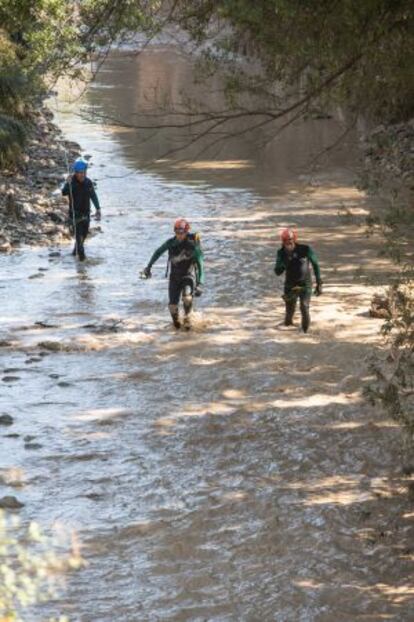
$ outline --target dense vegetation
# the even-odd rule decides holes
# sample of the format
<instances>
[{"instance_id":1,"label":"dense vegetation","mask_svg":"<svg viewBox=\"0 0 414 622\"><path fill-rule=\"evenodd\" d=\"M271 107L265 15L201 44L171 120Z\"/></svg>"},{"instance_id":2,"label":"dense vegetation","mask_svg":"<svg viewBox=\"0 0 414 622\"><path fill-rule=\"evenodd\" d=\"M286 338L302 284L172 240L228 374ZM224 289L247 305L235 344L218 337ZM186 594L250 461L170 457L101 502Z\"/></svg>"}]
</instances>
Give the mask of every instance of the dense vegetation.
<instances>
[{"instance_id":1,"label":"dense vegetation","mask_svg":"<svg viewBox=\"0 0 414 622\"><path fill-rule=\"evenodd\" d=\"M34 108L41 102L56 79L63 74L75 77L80 74L82 64L95 57L106 53L115 38L124 36L127 32L147 29L151 21L151 12L143 13L139 2L124 0L113 2L106 0L88 0L69 2L61 0L0 0L0 167L15 163L30 131L31 115Z\"/></svg>"}]
</instances>

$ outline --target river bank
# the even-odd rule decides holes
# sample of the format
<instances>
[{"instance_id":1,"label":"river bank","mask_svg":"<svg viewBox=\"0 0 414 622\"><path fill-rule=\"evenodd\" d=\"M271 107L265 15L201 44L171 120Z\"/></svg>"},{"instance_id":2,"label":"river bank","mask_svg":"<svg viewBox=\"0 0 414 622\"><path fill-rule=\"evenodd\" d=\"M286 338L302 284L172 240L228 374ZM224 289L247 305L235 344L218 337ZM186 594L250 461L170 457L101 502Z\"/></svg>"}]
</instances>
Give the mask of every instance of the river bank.
<instances>
[{"instance_id":1,"label":"river bank","mask_svg":"<svg viewBox=\"0 0 414 622\"><path fill-rule=\"evenodd\" d=\"M75 143L65 140L61 131L53 120L53 113L44 105L33 117L33 129L18 170L0 171L0 252L10 252L25 244L36 245L59 244L69 239L67 223L67 201L61 197L58 191L65 177L66 166L65 151L70 162L79 155L80 147Z\"/></svg>"}]
</instances>

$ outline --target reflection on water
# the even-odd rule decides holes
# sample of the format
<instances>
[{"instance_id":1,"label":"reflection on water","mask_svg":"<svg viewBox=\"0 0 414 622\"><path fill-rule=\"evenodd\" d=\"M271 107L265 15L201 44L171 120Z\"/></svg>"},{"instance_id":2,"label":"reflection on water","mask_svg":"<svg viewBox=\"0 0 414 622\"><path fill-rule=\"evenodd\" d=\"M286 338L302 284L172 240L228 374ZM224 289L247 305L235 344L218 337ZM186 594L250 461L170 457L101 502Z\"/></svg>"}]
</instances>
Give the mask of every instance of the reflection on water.
<instances>
[{"instance_id":1,"label":"reflection on water","mask_svg":"<svg viewBox=\"0 0 414 622\"><path fill-rule=\"evenodd\" d=\"M314 160L331 146L344 131L338 120L318 120L298 121L280 133L280 127L286 123L286 119L264 125L261 117L242 119L206 132L208 124L198 125L197 116L193 125L187 123L199 111L221 111L229 109L219 75L202 82L186 57L170 48L159 48L156 53L144 50L137 56L114 54L105 64L97 83L88 93L82 108L87 116L95 114L104 118L115 119L127 125L137 125L140 130L130 130L126 127L111 128L128 161L148 166L174 179L199 180L213 180L215 184L234 186L260 186L267 193L276 191L288 181L302 172L309 172L310 162L318 171L318 162ZM322 161L325 168L348 164L355 155L355 134L350 132L343 141L340 148L332 151ZM143 129L148 125L173 126L160 131ZM254 108L255 102L246 100L244 106ZM159 158L164 159L162 165L154 165ZM168 164L164 158L171 153ZM250 131L246 131L253 126L260 126ZM256 101L256 109L262 107ZM183 123L185 128L178 129Z\"/></svg>"},{"instance_id":2,"label":"reflection on water","mask_svg":"<svg viewBox=\"0 0 414 622\"><path fill-rule=\"evenodd\" d=\"M83 265L75 264L68 245L57 258L43 248L0 257L1 322L0 337L13 345L0 348L1 374L0 411L13 415L15 438L2 438L2 468L19 470L26 485L17 493L24 502L22 520L35 519L46 526L59 522L78 531L88 566L69 578L66 592L57 600L30 613L33 622L64 613L73 621L91 622L273 620L281 621L410 619L409 560L402 552L410 537L399 478L387 479L398 461L398 432L362 402L359 390L363 358L377 341L378 323L365 315L373 289L354 276L357 267L367 276L386 278L387 263L376 256L375 244L363 237L364 200L340 170L322 170L307 189L293 174L296 155L309 141L307 128L301 138L299 128L272 148L275 157L261 170L262 158L247 141L238 139L221 154L227 165L167 166L157 174L143 163L163 150L163 135L144 147L133 132L115 132L70 114L60 114L60 122L69 139L77 139L93 157L92 177L97 178L103 213L102 228L87 244L88 261ZM157 245L171 234L171 224L178 214L187 216L203 236L207 268L206 292L199 301L193 333L175 333L168 321L163 261L156 265L152 281L139 281L138 274ZM312 241L320 256L325 283L325 296L312 303L314 326L309 335L282 329L281 284L272 271L279 226L296 223L302 239ZM122 106L123 114L156 81L164 91L180 92L189 68L172 63L164 51L153 51L126 65L120 58L111 59L86 99L108 111ZM25 449L24 437L30 434L41 447L35 450ZM39 268L45 268L44 279L28 278ZM352 216L344 220L338 213L342 205ZM392 512L392 526L383 523Z\"/></svg>"}]
</instances>

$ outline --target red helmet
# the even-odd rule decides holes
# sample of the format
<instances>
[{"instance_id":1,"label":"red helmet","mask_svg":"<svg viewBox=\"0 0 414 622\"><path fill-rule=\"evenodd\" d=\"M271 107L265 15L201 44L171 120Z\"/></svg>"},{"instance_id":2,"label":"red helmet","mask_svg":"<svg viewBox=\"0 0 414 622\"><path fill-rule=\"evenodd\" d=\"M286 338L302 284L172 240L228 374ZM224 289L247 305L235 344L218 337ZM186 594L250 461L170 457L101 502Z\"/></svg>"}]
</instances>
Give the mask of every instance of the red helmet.
<instances>
[{"instance_id":1,"label":"red helmet","mask_svg":"<svg viewBox=\"0 0 414 622\"><path fill-rule=\"evenodd\" d=\"M174 231L177 232L188 233L190 229L190 224L185 219L181 218L180 218L175 221L174 226Z\"/></svg>"},{"instance_id":2,"label":"red helmet","mask_svg":"<svg viewBox=\"0 0 414 622\"><path fill-rule=\"evenodd\" d=\"M292 240L296 243L298 238L297 231L293 229L287 228L286 228L281 231L280 235L282 243L285 243L291 240Z\"/></svg>"}]
</instances>

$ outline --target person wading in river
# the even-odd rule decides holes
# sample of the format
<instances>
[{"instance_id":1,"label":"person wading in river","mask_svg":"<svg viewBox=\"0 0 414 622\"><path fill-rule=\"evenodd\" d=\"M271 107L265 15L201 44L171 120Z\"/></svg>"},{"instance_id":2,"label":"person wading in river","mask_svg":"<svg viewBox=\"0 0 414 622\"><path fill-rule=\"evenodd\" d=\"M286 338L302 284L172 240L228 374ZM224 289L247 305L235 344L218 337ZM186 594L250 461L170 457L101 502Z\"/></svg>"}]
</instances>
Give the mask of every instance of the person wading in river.
<instances>
[{"instance_id":1,"label":"person wading in river","mask_svg":"<svg viewBox=\"0 0 414 622\"><path fill-rule=\"evenodd\" d=\"M204 280L204 262L198 234L190 232L190 224L184 219L179 219L175 222L174 229L175 236L169 239L155 251L146 267L141 274L143 278L151 278L151 267L160 257L164 253L168 251L170 272L169 279L169 310L175 327L180 328L179 306L180 298L182 297L184 312L184 318L183 325L187 330L191 328L190 316L193 304L193 296L201 297Z\"/></svg>"},{"instance_id":2,"label":"person wading in river","mask_svg":"<svg viewBox=\"0 0 414 622\"><path fill-rule=\"evenodd\" d=\"M302 320L302 328L305 333L308 331L310 324L310 313L309 309L312 290L312 282L310 264L312 265L316 281L316 286L314 293L318 296L322 294L322 284L319 264L316 255L310 246L297 243L297 232L290 229L284 229L281 233L281 238L282 246L277 252L276 261L274 270L277 276L285 273L284 293L283 297L286 309L284 322L285 326L292 326L298 297L300 301L300 308Z\"/></svg>"},{"instance_id":3,"label":"person wading in river","mask_svg":"<svg viewBox=\"0 0 414 622\"><path fill-rule=\"evenodd\" d=\"M75 237L75 244L72 253L74 256L78 255L80 261L85 260L84 242L89 232L90 220L90 202L92 201L96 210L96 218L100 221L101 215L99 200L95 191L93 183L86 175L87 171L87 162L81 158L78 158L73 165L74 174L69 177L62 189L63 196L68 196L69 202L69 225Z\"/></svg>"}]
</instances>

